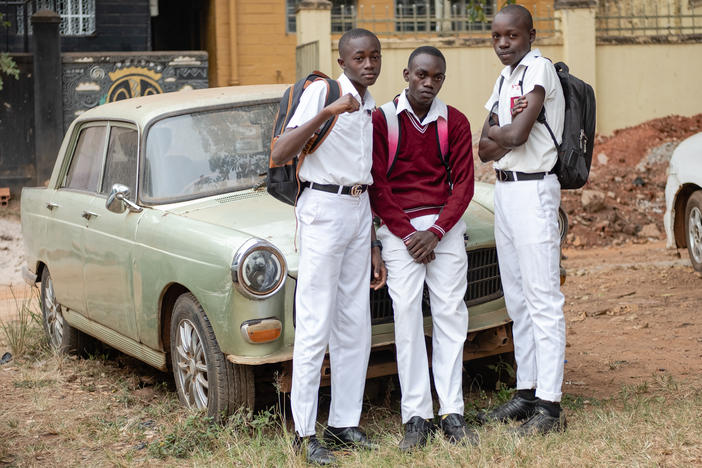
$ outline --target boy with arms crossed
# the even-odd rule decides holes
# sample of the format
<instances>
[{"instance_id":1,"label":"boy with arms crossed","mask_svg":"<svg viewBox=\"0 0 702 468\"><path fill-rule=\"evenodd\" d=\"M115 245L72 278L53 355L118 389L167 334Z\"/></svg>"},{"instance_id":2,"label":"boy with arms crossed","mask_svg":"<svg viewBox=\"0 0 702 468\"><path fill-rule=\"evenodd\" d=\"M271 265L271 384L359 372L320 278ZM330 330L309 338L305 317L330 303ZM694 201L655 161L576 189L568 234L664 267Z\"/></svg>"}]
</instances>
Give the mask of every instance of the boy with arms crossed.
<instances>
[{"instance_id":1,"label":"boy with arms crossed","mask_svg":"<svg viewBox=\"0 0 702 468\"><path fill-rule=\"evenodd\" d=\"M380 44L375 34L363 29L356 29L346 32L339 42L339 65L345 71L339 79L342 97L325 108L326 86L324 82L315 82L306 89L286 130L277 141L271 156L275 164L282 164L298 154L312 135L325 121L338 115L338 120L322 144L304 159L299 171L300 181L305 187L295 208L300 228L300 252L296 299L296 322L291 399L297 446L307 439L307 462L325 465L335 462L333 454L316 439L317 404L322 362L328 344L330 357L332 396L325 435L328 441L337 445L368 448L374 447L358 425L360 417L371 339L369 284L376 289L384 284L385 271L378 248L371 249L371 239L374 235L367 187L373 182L370 171L372 162L372 131L371 112L376 104L366 88L375 83L381 68Z\"/></svg>"},{"instance_id":2,"label":"boy with arms crossed","mask_svg":"<svg viewBox=\"0 0 702 468\"><path fill-rule=\"evenodd\" d=\"M556 175L550 172L557 162L557 151L545 125L537 121L541 108L545 108L545 118L556 135L562 135L565 107L563 93L553 65L531 46L536 34L531 15L527 9L518 5L509 5L502 9L493 19L492 34L494 50L505 67L497 81L486 107L491 112L483 127L479 147L479 155L482 162L493 161L497 180L495 188L495 237L507 310L512 320L517 376L517 391L512 400L481 416L481 420L515 420L526 421L517 429L520 435L565 430L565 419L560 405L565 349L565 323L562 309L564 297L560 290L559 265L560 254L557 215L560 199L560 186Z\"/></svg>"},{"instance_id":3,"label":"boy with arms crossed","mask_svg":"<svg viewBox=\"0 0 702 468\"><path fill-rule=\"evenodd\" d=\"M444 82L446 66L445 58L437 48L425 46L417 49L410 55L407 68L402 73L409 86L400 94L392 111L397 115L400 139L396 156L388 154L388 124L382 110L374 113L373 175L374 184L370 189L371 205L384 224L376 233L383 246L382 255L388 270L387 284L393 302L398 370L402 394L402 420L405 425L405 434L399 446L404 451L424 445L432 426L429 420L434 417L422 313L422 297L425 280L429 290L433 324L432 343L432 367L435 386L440 403L441 429L452 442L476 441L477 436L466 428L462 387L462 367L463 345L467 335L468 313L464 300L467 283L467 258L464 241L465 225L461 218L473 195L474 186L471 135L469 123L465 116L436 97ZM442 162L437 127L441 118L447 123L450 175Z\"/></svg>"}]
</instances>

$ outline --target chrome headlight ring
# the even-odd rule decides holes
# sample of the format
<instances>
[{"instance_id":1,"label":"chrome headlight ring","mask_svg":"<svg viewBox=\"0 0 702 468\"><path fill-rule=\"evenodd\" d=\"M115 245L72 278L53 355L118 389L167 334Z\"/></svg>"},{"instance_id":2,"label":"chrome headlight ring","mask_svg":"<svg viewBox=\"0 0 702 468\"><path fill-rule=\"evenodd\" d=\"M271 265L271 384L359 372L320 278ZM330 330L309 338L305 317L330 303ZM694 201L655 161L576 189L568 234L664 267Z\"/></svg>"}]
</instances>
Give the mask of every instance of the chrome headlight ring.
<instances>
[{"instance_id":1,"label":"chrome headlight ring","mask_svg":"<svg viewBox=\"0 0 702 468\"><path fill-rule=\"evenodd\" d=\"M232 279L237 290L245 296L254 299L264 299L273 295L283 287L287 274L287 266L284 255L272 244L262 239L250 238L237 251L234 257L231 268Z\"/></svg>"}]
</instances>

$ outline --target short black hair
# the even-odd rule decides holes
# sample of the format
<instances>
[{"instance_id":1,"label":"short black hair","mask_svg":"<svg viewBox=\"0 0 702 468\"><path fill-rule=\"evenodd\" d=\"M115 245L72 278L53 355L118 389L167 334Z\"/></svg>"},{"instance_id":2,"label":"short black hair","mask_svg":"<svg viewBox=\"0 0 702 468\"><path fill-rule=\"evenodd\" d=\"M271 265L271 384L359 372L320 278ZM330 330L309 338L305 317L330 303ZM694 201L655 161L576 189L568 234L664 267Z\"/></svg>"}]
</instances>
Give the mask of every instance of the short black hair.
<instances>
[{"instance_id":1,"label":"short black hair","mask_svg":"<svg viewBox=\"0 0 702 468\"><path fill-rule=\"evenodd\" d=\"M410 68L413 60L419 55L424 54L432 55L441 59L446 67L446 62L445 58L439 49L435 47L431 46L420 46L413 51L409 56L407 68Z\"/></svg>"},{"instance_id":2,"label":"short black hair","mask_svg":"<svg viewBox=\"0 0 702 468\"><path fill-rule=\"evenodd\" d=\"M338 46L339 55L341 56L343 50L347 45L350 40L362 37L368 37L372 38L376 40L380 50L380 42L376 35L372 32L368 30L361 28L355 28L350 30L343 34L339 41Z\"/></svg>"},{"instance_id":3,"label":"short black hair","mask_svg":"<svg viewBox=\"0 0 702 468\"><path fill-rule=\"evenodd\" d=\"M532 15L528 9L521 5L514 4L510 4L503 7L496 15L505 14L509 14L522 21L527 30L530 31L534 28Z\"/></svg>"}]
</instances>

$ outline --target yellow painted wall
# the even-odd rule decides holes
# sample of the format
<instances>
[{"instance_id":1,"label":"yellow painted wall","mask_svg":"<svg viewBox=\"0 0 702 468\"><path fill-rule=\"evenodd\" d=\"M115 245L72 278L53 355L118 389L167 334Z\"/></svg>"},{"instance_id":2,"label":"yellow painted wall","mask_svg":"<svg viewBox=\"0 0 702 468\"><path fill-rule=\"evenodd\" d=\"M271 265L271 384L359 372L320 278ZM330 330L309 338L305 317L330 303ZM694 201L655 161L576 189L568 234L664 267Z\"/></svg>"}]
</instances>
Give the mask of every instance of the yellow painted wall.
<instances>
[{"instance_id":1,"label":"yellow painted wall","mask_svg":"<svg viewBox=\"0 0 702 468\"><path fill-rule=\"evenodd\" d=\"M293 82L295 78L295 57L296 37L295 33L286 33L286 12L284 0L212 0L208 22L207 47L210 57L210 86L219 86ZM233 28L230 18L234 19ZM230 15L232 7L234 14Z\"/></svg>"},{"instance_id":2,"label":"yellow painted wall","mask_svg":"<svg viewBox=\"0 0 702 468\"><path fill-rule=\"evenodd\" d=\"M610 133L615 129L631 126L653 118L674 114L690 116L702 112L702 98L697 91L702 73L702 43L694 44L665 44L597 45L597 113L601 123L598 130L603 133Z\"/></svg>"}]
</instances>

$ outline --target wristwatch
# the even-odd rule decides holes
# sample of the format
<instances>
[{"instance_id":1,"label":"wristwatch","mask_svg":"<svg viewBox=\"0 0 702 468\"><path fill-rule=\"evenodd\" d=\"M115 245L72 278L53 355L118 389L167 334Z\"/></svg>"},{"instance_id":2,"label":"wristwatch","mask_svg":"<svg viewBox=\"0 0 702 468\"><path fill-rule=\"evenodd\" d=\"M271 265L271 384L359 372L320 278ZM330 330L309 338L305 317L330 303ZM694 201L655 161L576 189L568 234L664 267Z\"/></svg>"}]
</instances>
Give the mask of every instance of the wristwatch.
<instances>
[{"instance_id":1,"label":"wristwatch","mask_svg":"<svg viewBox=\"0 0 702 468\"><path fill-rule=\"evenodd\" d=\"M381 241L376 239L371 241L371 249L377 247L382 251L382 245Z\"/></svg>"}]
</instances>

